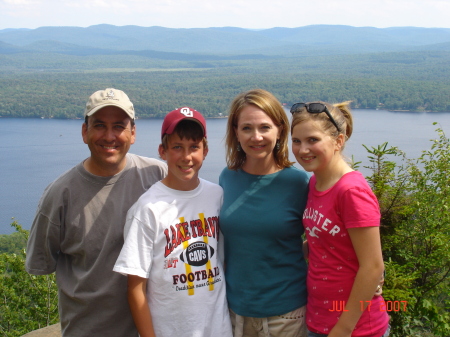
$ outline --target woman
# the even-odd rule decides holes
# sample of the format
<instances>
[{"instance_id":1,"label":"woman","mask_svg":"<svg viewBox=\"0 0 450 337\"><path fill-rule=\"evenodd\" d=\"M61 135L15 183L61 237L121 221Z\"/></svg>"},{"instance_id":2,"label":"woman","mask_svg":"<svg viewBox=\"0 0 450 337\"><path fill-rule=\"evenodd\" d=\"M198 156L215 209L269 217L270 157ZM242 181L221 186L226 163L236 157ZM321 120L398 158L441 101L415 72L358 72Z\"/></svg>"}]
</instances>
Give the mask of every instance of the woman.
<instances>
[{"instance_id":1,"label":"woman","mask_svg":"<svg viewBox=\"0 0 450 337\"><path fill-rule=\"evenodd\" d=\"M279 101L270 93L264 90L258 89L239 94L231 104L226 137L227 166L220 175L219 184L224 188L224 200L220 216L221 229L224 235L227 291L227 296L235 337L244 336L286 337L307 336L304 321L306 298L306 265L302 251L302 216L306 201L308 175L304 172L294 168L288 158L288 145L289 121Z\"/></svg>"},{"instance_id":2,"label":"woman","mask_svg":"<svg viewBox=\"0 0 450 337\"><path fill-rule=\"evenodd\" d=\"M297 160L306 171L315 173L310 179L307 205L303 217L308 244L308 299L306 319L310 337L326 336L333 337L377 337L389 335L388 316L383 309L383 297L374 295L384 268L381 249L379 230L380 216L378 202L361 173L352 170L342 156L342 151L353 130L353 121L348 102L331 105L327 103L297 103L290 109L293 116L291 129L292 137L292 150Z\"/></svg>"}]
</instances>

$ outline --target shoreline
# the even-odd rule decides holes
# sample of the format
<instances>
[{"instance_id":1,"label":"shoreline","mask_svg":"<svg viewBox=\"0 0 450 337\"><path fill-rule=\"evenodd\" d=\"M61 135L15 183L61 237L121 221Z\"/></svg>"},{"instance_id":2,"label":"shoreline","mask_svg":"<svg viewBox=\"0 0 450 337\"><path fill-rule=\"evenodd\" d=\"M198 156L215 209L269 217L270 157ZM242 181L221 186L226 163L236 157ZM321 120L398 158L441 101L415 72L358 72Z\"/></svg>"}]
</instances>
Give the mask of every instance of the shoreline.
<instances>
[{"instance_id":1,"label":"shoreline","mask_svg":"<svg viewBox=\"0 0 450 337\"><path fill-rule=\"evenodd\" d=\"M450 111L442 111L420 110L409 110L397 109L393 110L389 109L364 108L363 108L353 108L352 111L357 110L367 110L382 111L386 111L392 113L401 113L424 114L435 114L450 113ZM0 118L11 119L13 118L18 119L43 119L66 120L83 120L85 119L80 117L72 118L46 117L32 117L10 116L0 116ZM136 116L136 120L161 120L165 117L142 117ZM210 116L204 118L206 119L227 119L228 115L223 116Z\"/></svg>"}]
</instances>

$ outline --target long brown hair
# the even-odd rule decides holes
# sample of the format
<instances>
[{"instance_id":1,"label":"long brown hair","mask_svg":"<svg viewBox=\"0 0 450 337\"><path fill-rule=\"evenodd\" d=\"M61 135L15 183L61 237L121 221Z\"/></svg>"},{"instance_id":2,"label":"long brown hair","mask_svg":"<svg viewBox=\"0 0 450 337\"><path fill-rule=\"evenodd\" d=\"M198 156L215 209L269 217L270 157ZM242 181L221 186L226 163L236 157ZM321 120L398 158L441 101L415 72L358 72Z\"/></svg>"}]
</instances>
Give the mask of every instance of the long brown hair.
<instances>
[{"instance_id":1,"label":"long brown hair","mask_svg":"<svg viewBox=\"0 0 450 337\"><path fill-rule=\"evenodd\" d=\"M246 159L246 155L244 151L238 151L238 142L235 130L237 126L241 111L248 105L252 105L257 107L266 113L280 130L279 149L276 146L273 150L273 154L276 165L281 169L287 167L292 166L293 162L289 161L288 146L289 121L281 104L274 95L267 91L262 89L256 89L244 92L237 95L231 104L228 119L226 135L226 158L228 169L236 170L242 167Z\"/></svg>"}]
</instances>

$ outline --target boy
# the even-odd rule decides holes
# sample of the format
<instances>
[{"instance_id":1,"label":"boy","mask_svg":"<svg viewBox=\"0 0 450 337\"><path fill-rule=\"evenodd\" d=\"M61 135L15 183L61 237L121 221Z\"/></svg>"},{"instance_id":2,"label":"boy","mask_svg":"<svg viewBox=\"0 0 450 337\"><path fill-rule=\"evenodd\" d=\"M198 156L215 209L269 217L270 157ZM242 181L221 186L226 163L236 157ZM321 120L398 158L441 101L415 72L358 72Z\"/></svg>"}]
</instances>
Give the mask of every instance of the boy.
<instances>
[{"instance_id":1,"label":"boy","mask_svg":"<svg viewBox=\"0 0 450 337\"><path fill-rule=\"evenodd\" d=\"M128 275L128 298L132 314L141 337L152 336L163 337L184 336L207 337L211 336L232 337L231 326L226 300L224 274L222 264L218 257L219 249L218 244L220 231L218 217L222 203L223 192L221 187L198 177L199 171L208 152L206 137L206 121L200 113L188 107L184 107L168 113L163 122L161 134L162 140L158 150L162 159L166 160L168 167L168 175L142 195L140 199L128 211L124 234L125 242L113 271Z\"/></svg>"}]
</instances>

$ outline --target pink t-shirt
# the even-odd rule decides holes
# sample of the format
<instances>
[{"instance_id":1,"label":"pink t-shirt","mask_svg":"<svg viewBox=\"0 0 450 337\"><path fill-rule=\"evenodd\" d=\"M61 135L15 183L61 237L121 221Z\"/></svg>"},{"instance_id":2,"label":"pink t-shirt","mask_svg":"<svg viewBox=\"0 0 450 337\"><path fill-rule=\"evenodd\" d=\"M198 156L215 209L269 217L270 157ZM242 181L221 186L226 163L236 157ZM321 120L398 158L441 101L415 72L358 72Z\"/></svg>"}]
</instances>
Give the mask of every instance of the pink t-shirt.
<instances>
[{"instance_id":1,"label":"pink t-shirt","mask_svg":"<svg viewBox=\"0 0 450 337\"><path fill-rule=\"evenodd\" d=\"M311 176L307 203L303 218L303 223L308 241L309 253L309 260L307 282L308 298L306 319L309 330L317 333L328 334L337 322L344 308L344 302L348 299L359 265L347 228L380 226L380 215L378 201L360 172L353 171L346 174L330 189L320 192L315 189L316 177ZM383 300L382 296L374 296L371 302L370 310L365 309L351 336L380 337L387 328L389 317L382 304Z\"/></svg>"}]
</instances>

